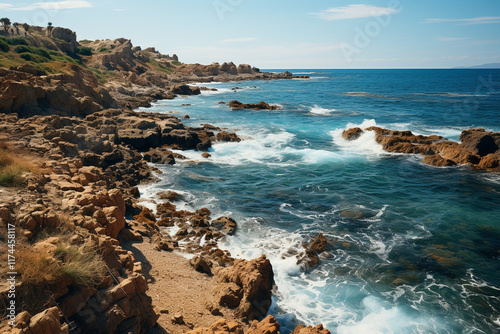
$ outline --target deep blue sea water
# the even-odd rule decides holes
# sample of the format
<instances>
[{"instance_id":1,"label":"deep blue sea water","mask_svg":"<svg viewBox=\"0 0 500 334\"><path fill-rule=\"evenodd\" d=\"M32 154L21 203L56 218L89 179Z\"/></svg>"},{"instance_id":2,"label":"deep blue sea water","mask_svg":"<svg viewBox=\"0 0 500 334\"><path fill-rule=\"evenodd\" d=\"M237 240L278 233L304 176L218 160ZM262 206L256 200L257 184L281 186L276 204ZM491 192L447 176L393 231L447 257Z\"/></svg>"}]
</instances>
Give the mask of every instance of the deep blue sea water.
<instances>
[{"instance_id":1,"label":"deep blue sea water","mask_svg":"<svg viewBox=\"0 0 500 334\"><path fill-rule=\"evenodd\" d=\"M349 127L375 125L422 134L438 134L457 141L462 130L476 126L500 132L500 70L291 70L295 73L307 73L311 79L206 84L219 90L198 96L158 102L151 108L144 110L191 116L183 122L194 127L207 123L237 131L244 141L237 143L216 143L210 151L211 158L203 159L198 152L181 152L192 160L169 166L158 166L165 172L160 183L142 189L146 199L161 190L170 189L185 194L184 208L209 207L213 218L224 215L234 217L240 225L236 234L221 244L235 256L251 259L264 253L272 260L278 287L270 313L281 319L284 334L299 321L311 325L321 323L333 333L498 333L500 329L500 175L471 170L466 167L438 168L421 164L421 157L384 153L371 134L365 134L358 141L347 142L341 138L342 131ZM335 244L317 267L305 269L297 265L296 253L321 232ZM228 102L234 99L249 103L263 101L281 105L283 109L275 111L232 111L218 101ZM232 87L244 88L233 92Z\"/></svg>"}]
</instances>

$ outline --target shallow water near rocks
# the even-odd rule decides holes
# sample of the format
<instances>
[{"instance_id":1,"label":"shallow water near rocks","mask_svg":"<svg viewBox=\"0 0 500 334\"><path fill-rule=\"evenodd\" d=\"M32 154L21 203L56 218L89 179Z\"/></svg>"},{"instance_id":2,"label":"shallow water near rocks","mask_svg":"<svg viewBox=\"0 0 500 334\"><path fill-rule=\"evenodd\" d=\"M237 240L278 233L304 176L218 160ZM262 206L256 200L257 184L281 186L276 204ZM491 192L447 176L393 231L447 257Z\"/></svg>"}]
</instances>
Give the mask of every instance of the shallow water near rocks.
<instances>
[{"instance_id":1,"label":"shallow water near rocks","mask_svg":"<svg viewBox=\"0 0 500 334\"><path fill-rule=\"evenodd\" d=\"M237 143L216 143L210 151L211 158L202 158L199 151L181 152L197 163L178 161L176 166L158 166L165 172L160 183L143 188L146 197L153 197L155 192L172 189L184 193L185 208L209 207L213 218L224 215L235 217L239 224L236 234L221 245L237 257L254 258L264 253L272 260L278 289L270 313L279 318L285 333L301 322L311 325L321 323L333 333L494 333L500 329L500 175L470 170L466 167L436 168L422 164L419 157L384 153L369 132L353 143L341 139L342 130L354 126L366 127L375 125L398 130L408 129L418 134L438 134L456 141L463 129L478 127L500 132L500 70L294 70L293 73L310 72L310 80L255 81L207 84L218 92L208 91L199 96L158 102L146 111L169 113L181 117L187 114L192 118L182 121L187 125L196 127L206 123L235 130L244 141ZM296 255L321 232L329 240L330 248L317 267L305 269L297 265ZM283 107L278 111L229 110L226 103L234 99L247 103L263 101Z\"/></svg>"}]
</instances>

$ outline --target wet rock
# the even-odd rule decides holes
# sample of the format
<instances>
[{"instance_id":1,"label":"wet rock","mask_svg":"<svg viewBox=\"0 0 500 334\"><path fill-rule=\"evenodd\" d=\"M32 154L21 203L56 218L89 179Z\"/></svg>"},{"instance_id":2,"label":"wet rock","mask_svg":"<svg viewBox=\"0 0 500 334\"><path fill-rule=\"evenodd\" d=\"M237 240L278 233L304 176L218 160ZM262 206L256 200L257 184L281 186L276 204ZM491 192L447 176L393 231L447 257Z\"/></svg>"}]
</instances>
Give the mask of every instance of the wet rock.
<instances>
[{"instance_id":1,"label":"wet rock","mask_svg":"<svg viewBox=\"0 0 500 334\"><path fill-rule=\"evenodd\" d=\"M260 110L280 110L279 106L273 105L271 105L263 101L261 101L257 104L253 103L246 104L238 101L237 100L233 100L229 102L229 107L233 110L241 110L245 109Z\"/></svg>"},{"instance_id":2,"label":"wet rock","mask_svg":"<svg viewBox=\"0 0 500 334\"><path fill-rule=\"evenodd\" d=\"M359 138L363 132L363 131L361 128L357 127L355 128L353 128L343 131L342 136L344 139L349 140L354 140Z\"/></svg>"},{"instance_id":3,"label":"wet rock","mask_svg":"<svg viewBox=\"0 0 500 334\"><path fill-rule=\"evenodd\" d=\"M308 259L306 263L310 267L317 265L319 262L319 254L323 253L323 252L327 251L328 245L328 243L326 239L321 232L319 234L309 247L306 247L306 255Z\"/></svg>"},{"instance_id":4,"label":"wet rock","mask_svg":"<svg viewBox=\"0 0 500 334\"><path fill-rule=\"evenodd\" d=\"M217 133L216 139L217 141L226 142L239 142L242 140L234 133L232 133L224 131L219 131L221 132Z\"/></svg>"},{"instance_id":5,"label":"wet rock","mask_svg":"<svg viewBox=\"0 0 500 334\"><path fill-rule=\"evenodd\" d=\"M359 219L363 218L364 215L362 211L356 210L345 210L340 213L340 214L342 217L352 219Z\"/></svg>"},{"instance_id":6,"label":"wet rock","mask_svg":"<svg viewBox=\"0 0 500 334\"><path fill-rule=\"evenodd\" d=\"M175 94L184 95L197 95L201 94L200 88L199 87L184 85L186 84L181 84L183 85L177 85L171 88L170 91Z\"/></svg>"},{"instance_id":7,"label":"wet rock","mask_svg":"<svg viewBox=\"0 0 500 334\"><path fill-rule=\"evenodd\" d=\"M176 192L172 191L168 191L166 192L162 192L158 194L158 197L161 199L169 200L170 201L174 201L179 199L182 198L182 195Z\"/></svg>"},{"instance_id":8,"label":"wet rock","mask_svg":"<svg viewBox=\"0 0 500 334\"><path fill-rule=\"evenodd\" d=\"M225 234L229 235L233 235L234 234L237 227L237 224L235 220L229 217L220 217L211 222L211 226Z\"/></svg>"}]
</instances>

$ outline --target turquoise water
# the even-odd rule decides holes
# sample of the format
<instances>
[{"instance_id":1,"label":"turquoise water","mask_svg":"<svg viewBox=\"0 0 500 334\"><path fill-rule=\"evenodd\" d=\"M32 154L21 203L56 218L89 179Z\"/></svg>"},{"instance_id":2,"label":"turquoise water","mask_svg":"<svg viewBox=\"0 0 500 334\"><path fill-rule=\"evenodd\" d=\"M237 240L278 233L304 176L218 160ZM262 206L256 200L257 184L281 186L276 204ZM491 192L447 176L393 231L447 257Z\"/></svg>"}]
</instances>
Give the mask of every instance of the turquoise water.
<instances>
[{"instance_id":1,"label":"turquoise water","mask_svg":"<svg viewBox=\"0 0 500 334\"><path fill-rule=\"evenodd\" d=\"M422 164L419 157L384 153L370 133L353 142L346 142L341 137L342 130L350 127L376 125L393 129L408 129L419 134L439 134L456 141L463 129L479 127L500 132L500 70L293 70L311 75L310 80L256 81L208 84L219 91L192 97L160 102L145 110L191 116L183 122L190 127L208 123L237 131L244 141L237 143L219 143L212 146L210 159L201 158L200 152L181 152L193 161L160 167L164 172L161 182L146 189L146 197L164 188L185 193L185 208L209 207L214 218L223 215L233 216L239 223L238 234L227 239L222 246L235 256L253 258L263 253L272 260L278 288L271 313L280 319L285 333L299 321L309 325L322 323L333 333L497 333L500 328L500 175L468 170L468 167L436 168ZM303 243L310 242L320 231L334 244L317 267L305 269L295 263ZM233 99L248 102L264 101L281 105L283 109L276 111L231 111L218 101L228 102ZM344 210L362 217L346 219ZM237 86L244 89L232 91Z\"/></svg>"}]
</instances>

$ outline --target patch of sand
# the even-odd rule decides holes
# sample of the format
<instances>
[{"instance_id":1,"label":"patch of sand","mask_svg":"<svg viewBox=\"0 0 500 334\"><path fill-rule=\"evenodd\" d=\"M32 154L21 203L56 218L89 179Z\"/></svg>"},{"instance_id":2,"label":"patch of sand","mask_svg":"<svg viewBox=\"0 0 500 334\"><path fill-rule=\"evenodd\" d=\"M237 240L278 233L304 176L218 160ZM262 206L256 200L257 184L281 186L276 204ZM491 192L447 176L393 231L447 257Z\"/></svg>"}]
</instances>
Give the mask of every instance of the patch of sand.
<instances>
[{"instance_id":1,"label":"patch of sand","mask_svg":"<svg viewBox=\"0 0 500 334\"><path fill-rule=\"evenodd\" d=\"M215 285L210 276L198 272L189 264L189 260L176 253L155 250L154 245L145 239L144 242L127 242L123 244L123 248L133 252L136 259L142 263L143 273L148 280L149 289L147 293L151 298L156 311L160 316L158 324L150 333L164 333L175 334L186 333L193 328L208 327L216 321L222 319L237 320L233 312L226 308L219 308L222 315L215 316L207 309L206 304L212 302L212 291ZM177 314L182 315L185 323L181 325L172 323L172 318Z\"/></svg>"}]
</instances>

